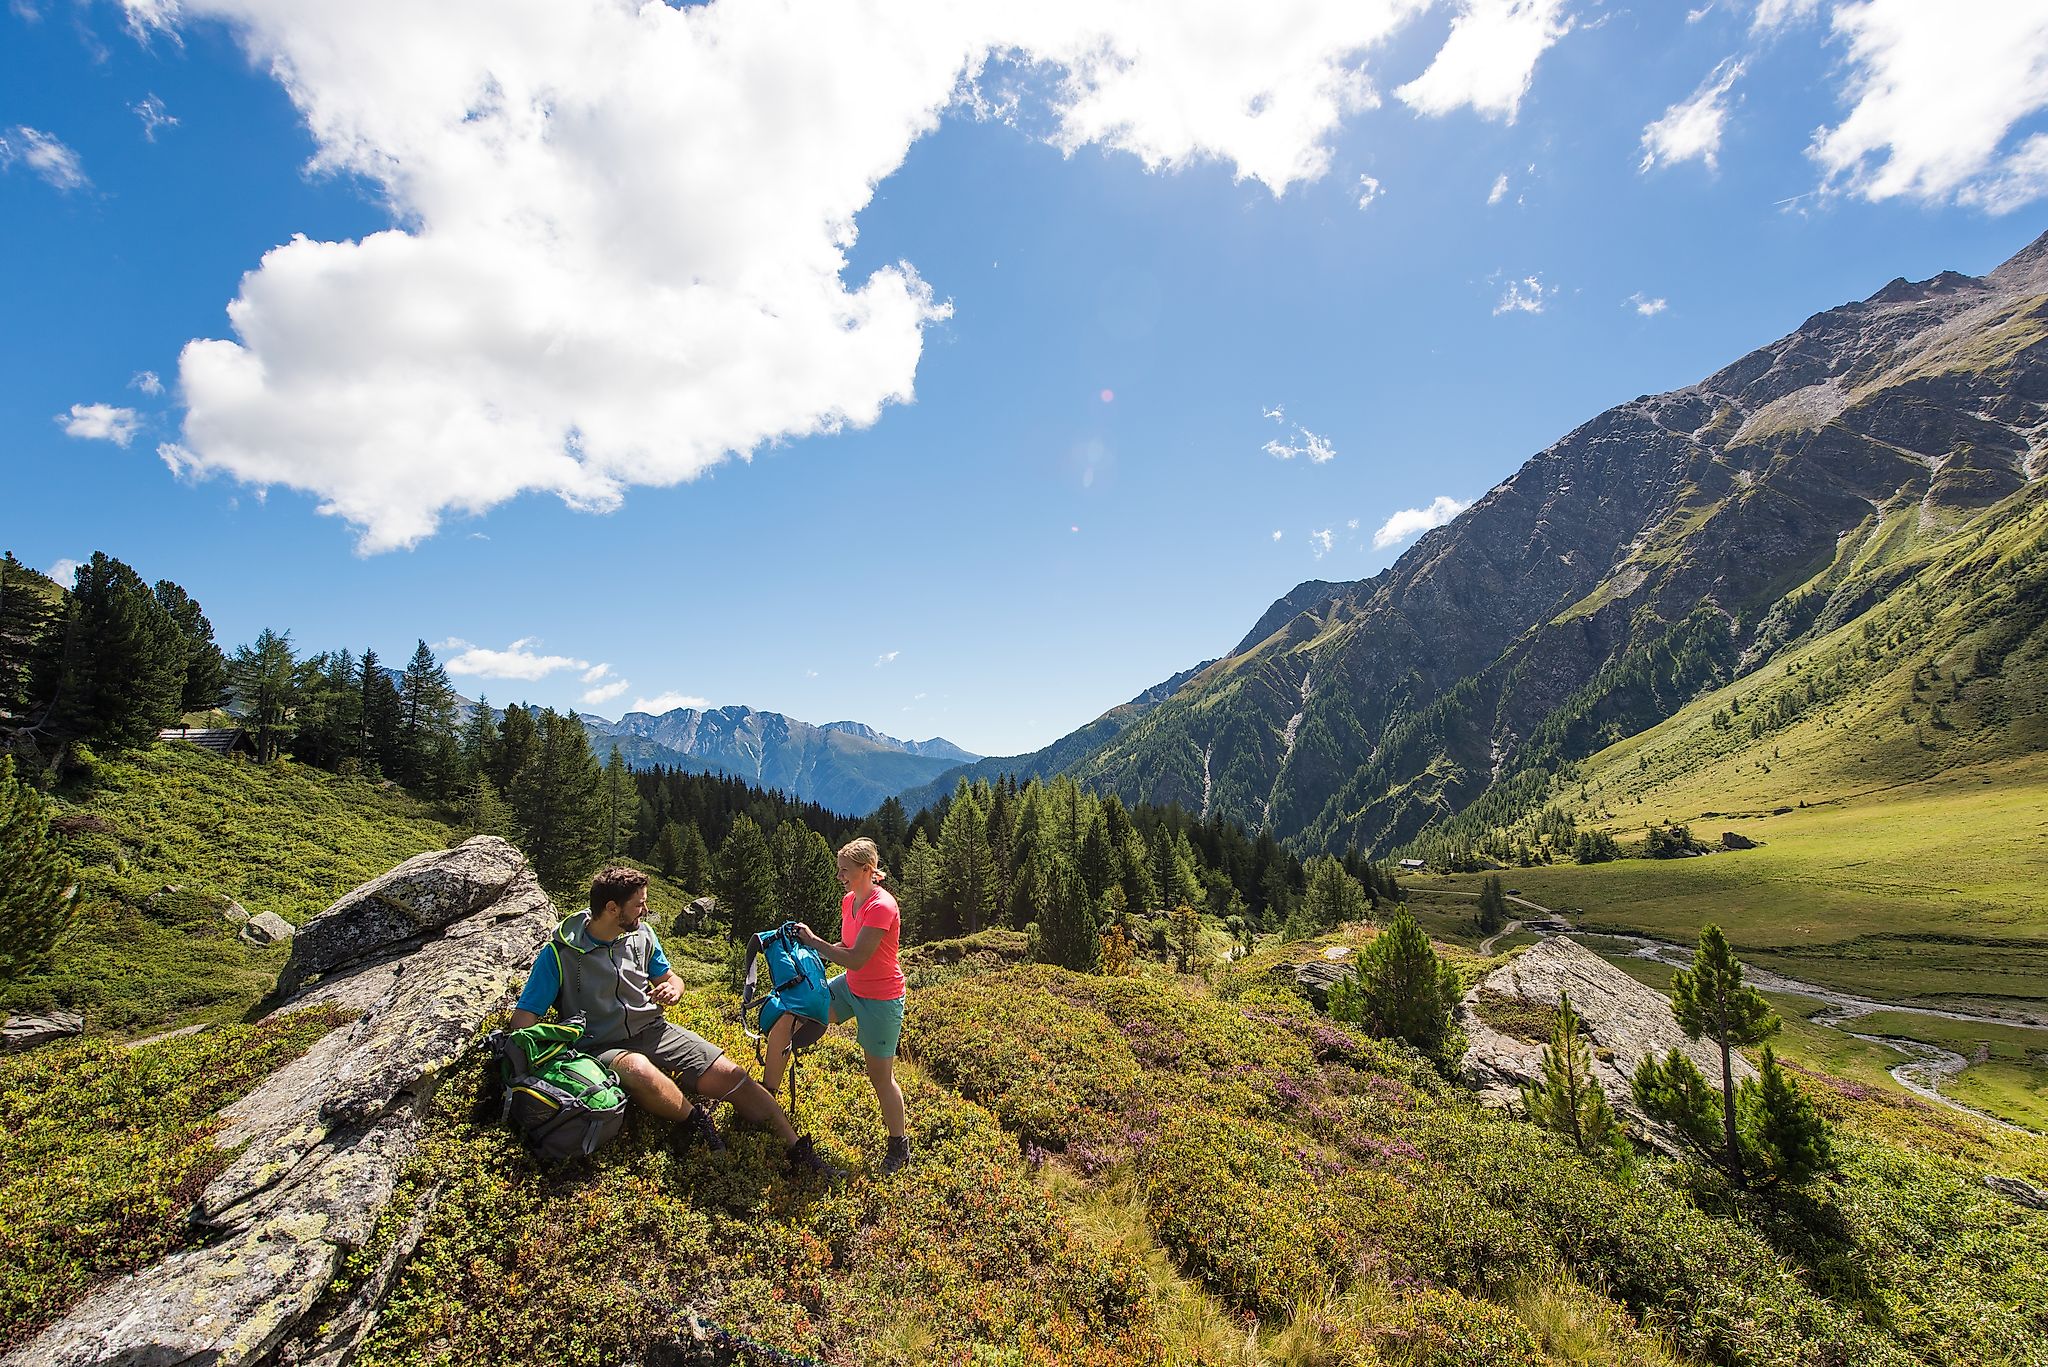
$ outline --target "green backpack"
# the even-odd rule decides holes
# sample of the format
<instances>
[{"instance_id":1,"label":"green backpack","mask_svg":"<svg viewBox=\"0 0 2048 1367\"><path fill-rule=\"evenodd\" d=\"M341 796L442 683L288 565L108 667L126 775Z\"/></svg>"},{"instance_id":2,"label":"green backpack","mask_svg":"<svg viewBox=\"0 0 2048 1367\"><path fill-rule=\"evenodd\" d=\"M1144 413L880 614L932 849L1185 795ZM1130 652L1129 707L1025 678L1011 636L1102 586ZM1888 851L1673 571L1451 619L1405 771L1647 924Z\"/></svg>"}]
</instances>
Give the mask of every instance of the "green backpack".
<instances>
[{"instance_id":1,"label":"green backpack","mask_svg":"<svg viewBox=\"0 0 2048 1367\"><path fill-rule=\"evenodd\" d=\"M512 1124L538 1158L559 1162L592 1154L618 1134L625 1117L627 1096L616 1074L593 1057L576 1049L583 1029L580 1017L564 1024L540 1023L517 1031L493 1033L488 1042L499 1063L504 1089L503 1118Z\"/></svg>"}]
</instances>

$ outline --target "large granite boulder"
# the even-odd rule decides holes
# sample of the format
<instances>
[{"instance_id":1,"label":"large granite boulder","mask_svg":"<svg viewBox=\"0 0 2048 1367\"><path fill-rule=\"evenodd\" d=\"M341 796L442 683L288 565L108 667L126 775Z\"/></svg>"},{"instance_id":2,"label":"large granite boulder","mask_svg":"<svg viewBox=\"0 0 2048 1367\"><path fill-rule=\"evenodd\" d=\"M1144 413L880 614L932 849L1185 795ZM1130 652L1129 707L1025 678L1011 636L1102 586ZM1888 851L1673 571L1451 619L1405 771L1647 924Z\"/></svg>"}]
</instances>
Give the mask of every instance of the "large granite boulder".
<instances>
[{"instance_id":1,"label":"large granite boulder","mask_svg":"<svg viewBox=\"0 0 2048 1367\"><path fill-rule=\"evenodd\" d=\"M1568 993L1594 1056L1594 1074L1611 1104L1653 1143L1669 1152L1678 1152L1677 1140L1647 1118L1632 1100L1630 1080L1643 1059L1677 1050L1686 1054L1714 1086L1721 1083L1719 1048L1707 1040L1689 1041L1677 1024L1666 997L1646 987L1578 943L1560 936L1534 944L1475 985L1462 1001L1457 1017L1469 1040L1460 1075L1488 1104L1519 1107L1521 1086L1541 1082L1541 1056L1547 1040L1547 1024L1562 995ZM1738 1081L1755 1075L1752 1067L1737 1054L1732 1067Z\"/></svg>"},{"instance_id":2,"label":"large granite boulder","mask_svg":"<svg viewBox=\"0 0 2048 1367\"><path fill-rule=\"evenodd\" d=\"M1296 988L1319 1010L1327 1010L1329 992L1333 986L1352 975L1356 956L1348 946L1332 946L1319 957L1301 962L1287 962L1275 965L1269 972L1284 984Z\"/></svg>"},{"instance_id":3,"label":"large granite boulder","mask_svg":"<svg viewBox=\"0 0 2048 1367\"><path fill-rule=\"evenodd\" d=\"M335 903L295 938L283 982L319 982L284 999L274 1013L324 1008L344 1013L347 1021L222 1114L227 1123L214 1142L239 1154L202 1193L192 1214L211 1241L101 1287L43 1334L4 1358L5 1367L165 1367L186 1363L222 1367L258 1363L295 1335L301 1361L340 1360L383 1291L374 1275L349 1303L354 1309L317 1325L302 1324L350 1253L362 1247L418 1145L420 1120L442 1076L466 1054L482 1016L506 1001L557 921L554 909L518 852L501 840L481 836L456 849L420 856ZM399 1264L387 1258L381 1273L387 1281Z\"/></svg>"}]
</instances>

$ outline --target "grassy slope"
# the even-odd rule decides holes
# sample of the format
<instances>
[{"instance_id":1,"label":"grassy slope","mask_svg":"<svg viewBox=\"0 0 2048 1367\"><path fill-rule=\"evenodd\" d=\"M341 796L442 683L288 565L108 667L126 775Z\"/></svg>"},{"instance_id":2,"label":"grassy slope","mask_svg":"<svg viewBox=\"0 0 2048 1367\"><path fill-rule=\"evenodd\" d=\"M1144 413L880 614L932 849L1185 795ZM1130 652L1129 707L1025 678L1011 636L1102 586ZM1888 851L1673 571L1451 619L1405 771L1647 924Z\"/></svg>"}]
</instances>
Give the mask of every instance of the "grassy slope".
<instances>
[{"instance_id":1,"label":"grassy slope","mask_svg":"<svg viewBox=\"0 0 2048 1367\"><path fill-rule=\"evenodd\" d=\"M67 852L78 862L85 913L48 971L0 988L0 1010L78 1007L91 1031L137 1032L163 1024L237 1017L268 990L286 955L282 946L258 950L243 944L221 914L222 898L232 899L253 915L268 911L299 924L352 888L413 855L448 846L463 837L434 810L397 791L287 763L267 767L224 759L185 745L170 743L114 760L96 760L60 793L64 817L88 826L66 839Z\"/></svg>"}]
</instances>

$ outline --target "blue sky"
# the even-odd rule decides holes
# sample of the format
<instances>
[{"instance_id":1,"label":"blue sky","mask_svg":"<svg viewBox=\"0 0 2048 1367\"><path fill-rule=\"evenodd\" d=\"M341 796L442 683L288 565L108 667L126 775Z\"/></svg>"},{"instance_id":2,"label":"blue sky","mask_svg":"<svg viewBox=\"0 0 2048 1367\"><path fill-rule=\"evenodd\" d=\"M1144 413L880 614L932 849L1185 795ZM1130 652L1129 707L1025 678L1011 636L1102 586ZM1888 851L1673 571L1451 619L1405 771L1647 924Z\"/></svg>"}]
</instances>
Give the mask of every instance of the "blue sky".
<instances>
[{"instance_id":1,"label":"blue sky","mask_svg":"<svg viewBox=\"0 0 2048 1367\"><path fill-rule=\"evenodd\" d=\"M273 626L307 650L436 644L464 691L619 714L637 702L732 702L1009 754L1042 745L1171 673L1229 648L1269 602L1303 579L1362 579L1572 427L1615 402L1685 384L1892 277L1986 271L2048 226L2048 8L1991 0L1714 0L1699 7L1544 0L982 6L771 0L674 12L588 0L308 7L281 0L12 0L0 24L0 544L42 569L104 550L192 590L230 646Z\"/></svg>"}]
</instances>

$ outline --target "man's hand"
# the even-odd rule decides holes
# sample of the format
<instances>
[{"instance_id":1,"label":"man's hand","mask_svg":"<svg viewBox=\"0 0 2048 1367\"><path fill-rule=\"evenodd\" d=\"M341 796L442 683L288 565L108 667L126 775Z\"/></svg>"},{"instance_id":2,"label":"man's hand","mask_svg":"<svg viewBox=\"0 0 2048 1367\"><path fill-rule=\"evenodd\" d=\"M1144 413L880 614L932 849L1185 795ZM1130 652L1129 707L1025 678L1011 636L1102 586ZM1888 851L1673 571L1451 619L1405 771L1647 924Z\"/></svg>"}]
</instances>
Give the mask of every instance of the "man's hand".
<instances>
[{"instance_id":1,"label":"man's hand","mask_svg":"<svg viewBox=\"0 0 2048 1367\"><path fill-rule=\"evenodd\" d=\"M672 973L650 985L649 996L656 1004L666 1007L676 1005L681 998L683 985L678 975Z\"/></svg>"}]
</instances>

